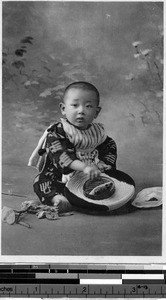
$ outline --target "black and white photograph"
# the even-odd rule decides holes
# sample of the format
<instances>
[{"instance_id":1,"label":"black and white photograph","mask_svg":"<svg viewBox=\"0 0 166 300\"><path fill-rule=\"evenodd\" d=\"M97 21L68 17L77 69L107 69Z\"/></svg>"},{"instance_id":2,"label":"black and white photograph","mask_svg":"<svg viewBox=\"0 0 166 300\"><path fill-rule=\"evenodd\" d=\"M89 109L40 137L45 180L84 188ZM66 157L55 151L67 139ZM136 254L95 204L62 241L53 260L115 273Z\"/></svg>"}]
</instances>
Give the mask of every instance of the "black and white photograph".
<instances>
[{"instance_id":1,"label":"black and white photograph","mask_svg":"<svg viewBox=\"0 0 166 300\"><path fill-rule=\"evenodd\" d=\"M27 260L45 262L49 261L78 262L161 262L164 256L163 171L163 76L164 46L163 19L164 11L163 2L134 1L130 2L108 1L2 1L2 151L1 244L1 261L6 262Z\"/></svg>"}]
</instances>

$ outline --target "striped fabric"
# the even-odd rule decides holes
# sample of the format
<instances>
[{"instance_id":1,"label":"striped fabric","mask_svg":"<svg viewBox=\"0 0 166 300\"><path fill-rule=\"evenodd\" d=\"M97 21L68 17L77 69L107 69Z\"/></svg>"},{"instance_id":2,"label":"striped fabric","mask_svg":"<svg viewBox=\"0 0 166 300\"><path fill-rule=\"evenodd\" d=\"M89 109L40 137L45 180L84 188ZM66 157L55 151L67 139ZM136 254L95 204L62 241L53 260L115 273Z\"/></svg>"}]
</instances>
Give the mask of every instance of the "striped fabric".
<instances>
[{"instance_id":1,"label":"striped fabric","mask_svg":"<svg viewBox=\"0 0 166 300\"><path fill-rule=\"evenodd\" d=\"M77 129L77 128L64 119L61 119L62 124L65 132L67 136L70 141L74 146L76 150L76 154L78 159L84 162L88 163L88 165L90 165L98 162L98 151L94 149L99 145L104 142L107 136L106 136L103 125L100 123L92 123L90 127L88 129L84 130Z\"/></svg>"},{"instance_id":2,"label":"striped fabric","mask_svg":"<svg viewBox=\"0 0 166 300\"><path fill-rule=\"evenodd\" d=\"M57 140L58 141L54 141L50 147L50 151L53 153L57 153L56 152L63 149L61 143Z\"/></svg>"},{"instance_id":3,"label":"striped fabric","mask_svg":"<svg viewBox=\"0 0 166 300\"><path fill-rule=\"evenodd\" d=\"M67 120L63 119L61 119L61 121L63 125L64 130L67 136L70 141L78 151L81 150L85 150L85 151L90 149L93 151L96 147L102 143L103 143L106 138L107 137L102 124L100 123L92 123L89 129L83 130L78 129L74 126L70 124Z\"/></svg>"},{"instance_id":4,"label":"striped fabric","mask_svg":"<svg viewBox=\"0 0 166 300\"><path fill-rule=\"evenodd\" d=\"M59 164L61 167L62 168L66 167L73 162L67 154L68 153L64 152L60 155L59 160Z\"/></svg>"}]
</instances>

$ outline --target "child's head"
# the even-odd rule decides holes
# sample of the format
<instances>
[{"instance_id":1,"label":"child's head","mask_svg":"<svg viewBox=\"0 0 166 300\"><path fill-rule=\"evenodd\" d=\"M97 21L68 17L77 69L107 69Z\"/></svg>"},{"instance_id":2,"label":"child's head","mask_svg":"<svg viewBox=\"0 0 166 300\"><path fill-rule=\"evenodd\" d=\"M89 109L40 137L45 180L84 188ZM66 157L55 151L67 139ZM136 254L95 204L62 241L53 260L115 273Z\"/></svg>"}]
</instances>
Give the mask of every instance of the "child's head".
<instances>
[{"instance_id":1,"label":"child's head","mask_svg":"<svg viewBox=\"0 0 166 300\"><path fill-rule=\"evenodd\" d=\"M91 122L96 118L100 111L99 103L100 99L99 93L95 86L87 82L75 82L71 84L65 89L63 100L63 103L60 103L60 106L62 114L65 115L69 122L75 126L81 129L86 129Z\"/></svg>"}]
</instances>

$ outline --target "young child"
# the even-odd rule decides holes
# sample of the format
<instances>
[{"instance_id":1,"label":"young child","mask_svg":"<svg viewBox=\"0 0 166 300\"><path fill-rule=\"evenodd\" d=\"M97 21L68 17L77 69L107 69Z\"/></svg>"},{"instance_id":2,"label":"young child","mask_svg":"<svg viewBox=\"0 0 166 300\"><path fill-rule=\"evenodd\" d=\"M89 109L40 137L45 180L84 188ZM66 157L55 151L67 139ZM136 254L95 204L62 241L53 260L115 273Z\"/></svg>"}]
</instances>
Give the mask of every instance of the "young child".
<instances>
[{"instance_id":1,"label":"young child","mask_svg":"<svg viewBox=\"0 0 166 300\"><path fill-rule=\"evenodd\" d=\"M92 179L99 176L101 172L116 169L116 162L117 154L116 145L113 139L107 136L101 123L93 123L94 120L98 115L101 109L99 105L100 98L99 93L95 86L87 82L74 82L65 89L63 101L60 105L61 113L66 118L61 118L60 122L57 122L48 128L40 140L29 161L29 165L38 167L39 172L34 181L34 190L40 200L43 204L52 205L56 204L59 197L62 197L65 184L73 174L76 171L81 171L88 175Z\"/></svg>"}]
</instances>

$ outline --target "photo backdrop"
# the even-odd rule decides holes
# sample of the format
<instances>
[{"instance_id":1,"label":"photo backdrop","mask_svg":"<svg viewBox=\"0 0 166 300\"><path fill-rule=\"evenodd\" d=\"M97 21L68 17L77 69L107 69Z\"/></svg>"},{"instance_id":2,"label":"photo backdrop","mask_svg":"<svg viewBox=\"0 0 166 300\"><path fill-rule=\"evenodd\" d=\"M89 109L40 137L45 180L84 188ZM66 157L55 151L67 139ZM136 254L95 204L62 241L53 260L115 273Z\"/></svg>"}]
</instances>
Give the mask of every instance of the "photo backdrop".
<instances>
[{"instance_id":1,"label":"photo backdrop","mask_svg":"<svg viewBox=\"0 0 166 300\"><path fill-rule=\"evenodd\" d=\"M3 90L2 113L3 129L2 133L3 143L3 191L16 192L27 195L33 194L32 183L36 171L27 167L28 160L40 137L47 126L60 118L59 104L63 93L64 87L74 81L84 80L93 83L100 90L102 110L98 120L104 123L108 134L116 141L118 149L117 168L131 175L134 179L138 188L162 185L162 142L163 76L163 12L162 3L158 2L85 2L17 1L13 2L3 2Z\"/></svg>"}]
</instances>

